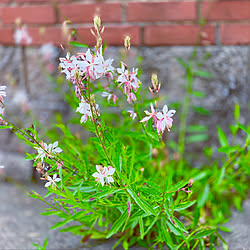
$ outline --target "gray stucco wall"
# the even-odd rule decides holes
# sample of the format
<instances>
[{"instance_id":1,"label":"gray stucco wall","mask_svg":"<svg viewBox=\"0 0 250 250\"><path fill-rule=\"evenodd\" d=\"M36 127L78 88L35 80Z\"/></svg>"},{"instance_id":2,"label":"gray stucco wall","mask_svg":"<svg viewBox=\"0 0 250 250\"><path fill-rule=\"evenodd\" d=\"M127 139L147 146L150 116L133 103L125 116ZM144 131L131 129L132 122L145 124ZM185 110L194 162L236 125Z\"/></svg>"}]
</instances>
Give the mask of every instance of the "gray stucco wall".
<instances>
[{"instance_id":1,"label":"gray stucco wall","mask_svg":"<svg viewBox=\"0 0 250 250\"><path fill-rule=\"evenodd\" d=\"M250 46L211 46L207 47L197 47L197 60L203 63L203 69L212 73L213 78L209 79L195 78L194 88L200 91L204 91L208 96L204 99L193 99L194 105L202 105L210 110L211 116L202 116L191 113L188 121L200 124L207 124L209 128L210 141L205 144L217 143L217 137L216 126L219 125L226 131L228 131L228 125L233 122L233 112L235 103L239 103L241 108L241 121L244 125L250 122L249 105L250 87ZM62 101L60 95L52 91L54 84L49 81L41 69L42 63L38 48L26 48L27 61L29 93L26 95L25 78L23 66L22 48L17 48L0 46L0 85L8 85L7 95L9 96L5 99L6 107L6 115L13 121L20 125L29 126L31 121L23 114L25 99L26 97L31 108L37 118L46 124L53 112L58 111L62 112L66 115L68 111L67 106ZM166 97L167 103L183 100L184 94L183 84L185 84L185 71L176 60L176 56L186 60L191 57L195 47L178 47L133 48L130 52L129 57L129 65L136 66L136 57L139 56L143 57L142 63L143 73L141 79L146 88L150 83L150 77L152 72L156 72L162 84L161 95ZM12 134L7 131L0 130L0 163L5 166L14 167L13 159L17 157L19 162L22 158L21 153L27 150ZM118 67L122 49L123 48L111 47L105 52L105 58L111 57L115 59L114 66ZM178 113L176 119L178 122Z\"/></svg>"}]
</instances>

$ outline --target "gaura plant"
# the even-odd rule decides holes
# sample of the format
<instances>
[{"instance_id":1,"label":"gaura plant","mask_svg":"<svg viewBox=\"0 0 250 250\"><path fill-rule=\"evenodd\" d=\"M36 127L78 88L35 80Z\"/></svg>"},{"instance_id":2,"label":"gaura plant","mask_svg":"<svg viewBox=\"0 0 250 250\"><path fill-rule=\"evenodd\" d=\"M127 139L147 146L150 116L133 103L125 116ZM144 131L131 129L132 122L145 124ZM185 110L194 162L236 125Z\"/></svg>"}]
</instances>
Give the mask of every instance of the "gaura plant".
<instances>
[{"instance_id":1,"label":"gaura plant","mask_svg":"<svg viewBox=\"0 0 250 250\"><path fill-rule=\"evenodd\" d=\"M10 129L37 152L33 154L27 154L27 159L34 161L34 166L41 174L48 192L44 198L34 191L30 197L41 200L49 206L43 215L56 215L63 219L54 225L52 229L64 226L62 232L68 231L83 236L83 242L89 239L103 239L113 237L119 238L113 248L121 244L126 249L135 244L150 248L157 246L161 248L166 245L168 249L193 249L197 247L204 249L206 245L213 247L218 237L226 244L218 232L218 223L223 222L223 218L217 222L206 220L200 216L209 197L209 188L208 184L214 177L213 173L219 172L218 167L211 172L190 170L176 174L174 168L178 168L179 164L172 164L166 159L164 139L164 133L171 130L175 109L168 110L167 105L158 106L160 85L156 75L152 74L152 84L149 88L151 96L149 100L143 99L142 90L146 88L139 79L139 69L130 69L123 61L116 70L112 65L113 59L104 60L104 48L101 35L104 31L100 18L96 17L94 21L94 27L91 31L96 38L96 46L92 49L88 48L85 52L74 55L67 54L65 58L60 58L60 70L65 76L73 90L69 90L70 103L79 116L73 121L89 131L91 135L85 146L79 137L71 132L67 125L62 122L56 125L63 135L55 134L51 136L52 143L46 143L40 138L34 125L26 129L20 129L3 117L4 107L3 99L6 95L6 86L0 86L0 92L1 112L0 116L1 128ZM116 111L122 109L121 114L115 116L101 111L105 106L109 106ZM191 188L196 186L204 191L192 194ZM101 105L97 97L107 97L106 103ZM126 36L125 43L125 48L130 49L130 39ZM223 183L227 171L225 167L219 184ZM54 199L53 203L45 201L51 195ZM113 119L119 121L116 125L112 124ZM237 149L243 157L246 153ZM105 81L105 85L100 84L100 80ZM215 187L213 193L218 192ZM122 110L128 106L128 110Z\"/></svg>"}]
</instances>

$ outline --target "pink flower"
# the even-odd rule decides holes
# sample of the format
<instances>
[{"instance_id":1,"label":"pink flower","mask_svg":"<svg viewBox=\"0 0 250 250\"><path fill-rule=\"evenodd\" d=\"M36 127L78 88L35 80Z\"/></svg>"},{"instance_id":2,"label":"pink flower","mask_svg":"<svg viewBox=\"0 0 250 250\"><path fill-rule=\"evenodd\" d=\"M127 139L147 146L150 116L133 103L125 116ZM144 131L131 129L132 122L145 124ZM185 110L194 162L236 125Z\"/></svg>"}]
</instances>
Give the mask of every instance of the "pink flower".
<instances>
[{"instance_id":1,"label":"pink flower","mask_svg":"<svg viewBox=\"0 0 250 250\"><path fill-rule=\"evenodd\" d=\"M125 65L122 61L121 66L121 68L117 68L117 71L119 75L116 81L120 83L119 86L123 86L123 92L126 96L127 94L127 101L130 103L137 100L135 94L140 86L141 82L140 81L137 77L137 73L138 69L132 70L132 72L128 72L126 64Z\"/></svg>"},{"instance_id":2,"label":"pink flower","mask_svg":"<svg viewBox=\"0 0 250 250\"><path fill-rule=\"evenodd\" d=\"M63 151L59 146L58 148L58 141L55 142L47 145L46 143L42 142L41 147L35 147L36 151L37 149L38 154L35 159L36 159L40 158L42 162L44 158L49 157L54 157L53 155L60 153Z\"/></svg>"},{"instance_id":3,"label":"pink flower","mask_svg":"<svg viewBox=\"0 0 250 250\"><path fill-rule=\"evenodd\" d=\"M88 49L85 55L85 59L87 63L86 71L86 75L87 75L93 80L99 79L105 72L103 65L103 62L104 60L101 53L97 51L97 52L95 56L91 53L90 49ZM101 51L101 48L100 49Z\"/></svg>"},{"instance_id":4,"label":"pink flower","mask_svg":"<svg viewBox=\"0 0 250 250\"><path fill-rule=\"evenodd\" d=\"M107 168L108 167L104 167L104 169L102 165L96 165L96 168L97 172L95 172L92 176L96 178L96 181L100 182L103 187L105 183L109 184L114 182L113 176L112 178L111 175L113 175L115 171L115 168L114 168L110 166Z\"/></svg>"},{"instance_id":5,"label":"pink flower","mask_svg":"<svg viewBox=\"0 0 250 250\"><path fill-rule=\"evenodd\" d=\"M61 67L61 72L66 74L66 79L71 81L73 84L77 83L76 74L78 71L79 75L83 75L88 64L87 63L87 62L79 60L82 58L74 56L70 56L70 55L69 51L66 56L66 58L59 58L60 62L59 66Z\"/></svg>"},{"instance_id":6,"label":"pink flower","mask_svg":"<svg viewBox=\"0 0 250 250\"><path fill-rule=\"evenodd\" d=\"M3 102L3 97L6 97L6 90L5 92L6 86L0 86L0 102Z\"/></svg>"},{"instance_id":7,"label":"pink flower","mask_svg":"<svg viewBox=\"0 0 250 250\"><path fill-rule=\"evenodd\" d=\"M136 114L134 111L128 111L126 112L130 113L130 117L132 118L133 121L137 116L137 112Z\"/></svg>"},{"instance_id":8,"label":"pink flower","mask_svg":"<svg viewBox=\"0 0 250 250\"><path fill-rule=\"evenodd\" d=\"M63 165L63 161L61 161L57 163L57 169L61 168Z\"/></svg>"},{"instance_id":9,"label":"pink flower","mask_svg":"<svg viewBox=\"0 0 250 250\"><path fill-rule=\"evenodd\" d=\"M102 94L102 97L107 97L108 104L110 101L110 99L112 99L115 105L116 103L116 101L118 98L115 94L106 92L102 92L101 96Z\"/></svg>"},{"instance_id":10,"label":"pink flower","mask_svg":"<svg viewBox=\"0 0 250 250\"><path fill-rule=\"evenodd\" d=\"M157 130L159 135L161 131L162 133L165 131L166 127L169 132L172 125L173 119L171 117L177 112L174 110L169 110L168 112L168 108L167 105L164 105L163 110L163 112L159 112L156 114L157 120L158 118L157 125Z\"/></svg>"},{"instance_id":11,"label":"pink flower","mask_svg":"<svg viewBox=\"0 0 250 250\"><path fill-rule=\"evenodd\" d=\"M90 104L84 101L86 100L82 99L81 103L79 103L79 107L76 110L76 112L78 112L82 114L83 116L81 118L80 122L82 123L87 121L88 117L91 118L92 118L92 114ZM94 114L98 116L99 114L98 109L99 111L99 106L100 105L96 104L96 108L94 109L93 110ZM97 114L96 112L97 110Z\"/></svg>"},{"instance_id":12,"label":"pink flower","mask_svg":"<svg viewBox=\"0 0 250 250\"><path fill-rule=\"evenodd\" d=\"M156 112L152 103L150 104L151 108L151 113L146 110L147 111L144 111L147 116L143 118L140 122L145 122L149 120L151 118L153 118L155 125L157 124L157 119L156 114L157 116L157 110Z\"/></svg>"},{"instance_id":13,"label":"pink flower","mask_svg":"<svg viewBox=\"0 0 250 250\"><path fill-rule=\"evenodd\" d=\"M114 68L111 66L113 59L109 59L105 61L102 55L102 47L100 47L96 52L96 54L92 54L92 53L89 48L85 53L80 53L76 56L71 56L70 58L69 52L66 57L67 58L60 58L60 62L61 72L66 74L66 79L69 80L74 83L77 83L76 74L84 78L87 76L89 76L91 80L95 80L100 78L104 76L106 76L109 78L113 79L113 74Z\"/></svg>"}]
</instances>

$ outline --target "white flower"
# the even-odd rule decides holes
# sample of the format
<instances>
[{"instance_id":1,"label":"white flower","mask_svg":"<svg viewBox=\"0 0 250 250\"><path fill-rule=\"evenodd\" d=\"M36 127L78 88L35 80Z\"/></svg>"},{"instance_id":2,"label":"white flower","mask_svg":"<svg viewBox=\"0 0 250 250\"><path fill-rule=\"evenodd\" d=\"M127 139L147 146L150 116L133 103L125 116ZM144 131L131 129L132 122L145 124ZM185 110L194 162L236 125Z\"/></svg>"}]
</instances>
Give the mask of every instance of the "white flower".
<instances>
[{"instance_id":1,"label":"white flower","mask_svg":"<svg viewBox=\"0 0 250 250\"><path fill-rule=\"evenodd\" d=\"M76 83L76 72L84 72L86 68L87 64L86 62L82 61L78 61L76 57L74 56L71 57L69 51L66 56L66 58L59 58L60 62L59 66L61 67L61 72L66 74L66 79L72 81L70 82Z\"/></svg>"},{"instance_id":2,"label":"white flower","mask_svg":"<svg viewBox=\"0 0 250 250\"><path fill-rule=\"evenodd\" d=\"M38 154L35 159L36 159L40 158L41 160L42 161L44 160L42 159L48 156L49 157L53 157L52 153L53 154L57 154L62 152L62 150L59 146L58 148L58 141L57 141L52 144L47 145L46 143L42 143L42 147L36 147Z\"/></svg>"},{"instance_id":3,"label":"white flower","mask_svg":"<svg viewBox=\"0 0 250 250\"><path fill-rule=\"evenodd\" d=\"M81 123L84 122L84 123L86 122L88 117L90 117L91 119L92 116L90 104L86 103L83 98L80 104L79 102L79 106L76 110L76 112L78 112L82 114L84 116L82 116L80 121Z\"/></svg>"},{"instance_id":4,"label":"white flower","mask_svg":"<svg viewBox=\"0 0 250 250\"><path fill-rule=\"evenodd\" d=\"M100 182L103 187L105 183L109 184L114 182L113 176L112 178L111 175L113 175L115 171L115 168L114 168L110 166L108 168L106 167L103 168L102 165L96 165L96 168L97 172L95 172L92 176L96 178L96 181Z\"/></svg>"},{"instance_id":5,"label":"white flower","mask_svg":"<svg viewBox=\"0 0 250 250\"><path fill-rule=\"evenodd\" d=\"M6 90L5 92L6 86L0 86L0 101L4 102L3 101L3 97L6 97Z\"/></svg>"},{"instance_id":6,"label":"white flower","mask_svg":"<svg viewBox=\"0 0 250 250\"><path fill-rule=\"evenodd\" d=\"M53 179L48 175L47 174L47 179L48 181L45 185L45 187L49 187L51 184L53 189L54 188L56 187L56 182L62 181L61 180L61 178L57 178L57 174L56 173L53 175Z\"/></svg>"},{"instance_id":7,"label":"white flower","mask_svg":"<svg viewBox=\"0 0 250 250\"><path fill-rule=\"evenodd\" d=\"M84 123L86 122L88 117L91 118L92 118L92 114L90 104L84 101L86 100L82 99L81 103L79 103L79 107L76 110L76 112L78 112L84 115L82 116L80 121L81 123L84 122ZM93 108L93 113L98 116L99 116L99 106L97 103L95 108Z\"/></svg>"},{"instance_id":8,"label":"white flower","mask_svg":"<svg viewBox=\"0 0 250 250\"><path fill-rule=\"evenodd\" d=\"M14 39L16 44L25 43L23 44L27 45L31 44L32 40L32 39L29 35L26 27L23 26L23 27L16 29L15 33L14 34Z\"/></svg>"},{"instance_id":9,"label":"white flower","mask_svg":"<svg viewBox=\"0 0 250 250\"><path fill-rule=\"evenodd\" d=\"M150 104L151 108L151 113L146 110L147 111L144 111L147 116L143 118L140 122L145 122L149 120L151 118L153 118L155 122L156 116L156 111L155 111L152 103Z\"/></svg>"},{"instance_id":10,"label":"white flower","mask_svg":"<svg viewBox=\"0 0 250 250\"><path fill-rule=\"evenodd\" d=\"M112 93L106 92L102 92L101 96L103 97L107 97L108 104L110 101L110 99L112 99L115 105L117 99L118 99L116 95Z\"/></svg>"},{"instance_id":11,"label":"white flower","mask_svg":"<svg viewBox=\"0 0 250 250\"><path fill-rule=\"evenodd\" d=\"M158 118L157 125L158 134L161 130L162 134L165 130L166 127L169 132L172 125L173 119L171 117L177 112L174 110L169 110L168 112L168 108L167 105L164 105L163 110L163 112L159 112L156 114L157 120Z\"/></svg>"},{"instance_id":12,"label":"white flower","mask_svg":"<svg viewBox=\"0 0 250 250\"><path fill-rule=\"evenodd\" d=\"M126 112L130 113L130 117L132 118L133 121L137 116L137 112L136 114L134 111L128 111Z\"/></svg>"}]
</instances>

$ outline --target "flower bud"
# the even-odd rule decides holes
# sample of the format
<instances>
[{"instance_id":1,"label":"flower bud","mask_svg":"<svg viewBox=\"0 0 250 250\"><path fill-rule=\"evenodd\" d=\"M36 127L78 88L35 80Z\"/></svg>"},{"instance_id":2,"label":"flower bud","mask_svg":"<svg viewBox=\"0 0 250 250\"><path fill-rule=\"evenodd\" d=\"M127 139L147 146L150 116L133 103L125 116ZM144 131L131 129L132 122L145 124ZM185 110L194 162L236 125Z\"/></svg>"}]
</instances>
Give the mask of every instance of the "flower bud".
<instances>
[{"instance_id":1,"label":"flower bud","mask_svg":"<svg viewBox=\"0 0 250 250\"><path fill-rule=\"evenodd\" d=\"M99 30L101 26L101 20L99 16L95 16L94 19L94 26L97 31L99 31Z\"/></svg>"},{"instance_id":2,"label":"flower bud","mask_svg":"<svg viewBox=\"0 0 250 250\"><path fill-rule=\"evenodd\" d=\"M161 84L158 80L158 78L157 74L153 73L151 77L152 87L149 87L149 91L153 94L158 94L158 93L160 89Z\"/></svg>"},{"instance_id":3,"label":"flower bud","mask_svg":"<svg viewBox=\"0 0 250 250\"><path fill-rule=\"evenodd\" d=\"M130 37L128 36L126 36L124 40L124 46L128 51L130 48Z\"/></svg>"}]
</instances>

